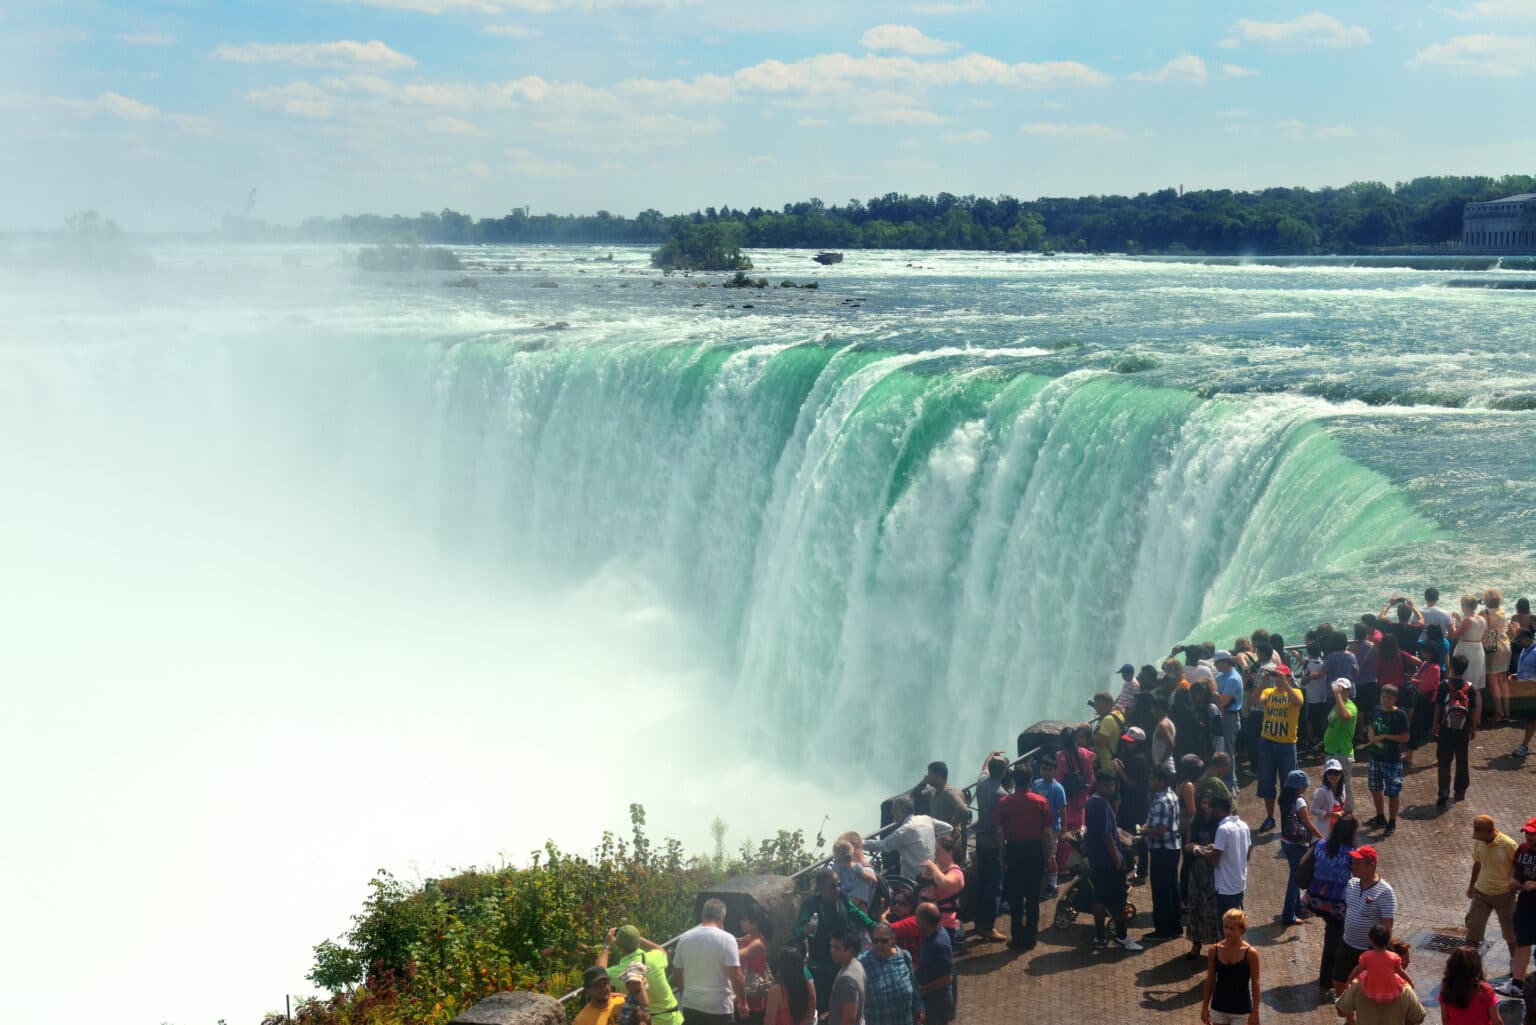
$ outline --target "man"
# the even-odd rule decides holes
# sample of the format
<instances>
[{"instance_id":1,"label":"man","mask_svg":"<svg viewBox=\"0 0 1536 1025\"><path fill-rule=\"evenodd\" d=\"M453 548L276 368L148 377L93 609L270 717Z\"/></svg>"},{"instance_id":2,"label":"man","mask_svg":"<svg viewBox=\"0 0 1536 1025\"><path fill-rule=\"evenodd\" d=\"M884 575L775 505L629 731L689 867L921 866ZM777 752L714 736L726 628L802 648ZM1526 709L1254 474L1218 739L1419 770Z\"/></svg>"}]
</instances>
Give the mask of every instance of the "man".
<instances>
[{"instance_id":1,"label":"man","mask_svg":"<svg viewBox=\"0 0 1536 1025\"><path fill-rule=\"evenodd\" d=\"M1344 929L1333 968L1334 989L1337 996L1342 996L1351 973L1358 964L1360 955L1371 947L1369 935L1372 928L1380 923L1391 931L1396 915L1395 891L1378 874L1378 854L1373 846L1363 845L1354 849L1350 855L1351 878L1346 888Z\"/></svg>"},{"instance_id":2,"label":"man","mask_svg":"<svg viewBox=\"0 0 1536 1025\"><path fill-rule=\"evenodd\" d=\"M1418 1025L1426 1020L1426 1010L1411 985L1405 983L1402 990L1394 1000L1388 1003L1379 1003L1364 995L1360 979L1353 981L1338 998L1335 1007L1338 1016L1351 1018L1357 1025Z\"/></svg>"},{"instance_id":3,"label":"man","mask_svg":"<svg viewBox=\"0 0 1536 1025\"><path fill-rule=\"evenodd\" d=\"M1196 781L1196 795L1222 796L1236 808L1235 794L1227 787L1226 778L1230 768L1230 757L1224 752L1216 752L1206 763L1203 773Z\"/></svg>"},{"instance_id":4,"label":"man","mask_svg":"<svg viewBox=\"0 0 1536 1025\"><path fill-rule=\"evenodd\" d=\"M833 940L847 931L873 927L873 921L855 904L841 893L840 881L834 869L824 867L815 875L815 891L802 899L793 932L794 938L806 941L808 967L816 990L818 1010L825 1012L832 985L841 965L832 957L831 945Z\"/></svg>"},{"instance_id":5,"label":"man","mask_svg":"<svg viewBox=\"0 0 1536 1025\"><path fill-rule=\"evenodd\" d=\"M1150 884L1152 904L1153 929L1146 939L1172 939L1181 935L1181 897L1179 884L1180 832L1180 804L1173 786L1176 775L1171 767L1159 765L1153 767L1152 778L1155 789L1143 834L1150 854Z\"/></svg>"},{"instance_id":6,"label":"man","mask_svg":"<svg viewBox=\"0 0 1536 1025\"><path fill-rule=\"evenodd\" d=\"M613 985L619 986L624 969L637 962L645 968L648 999L647 1010L654 1025L681 1025L682 1020L677 1001L667 977L668 956L661 946L642 936L637 927L627 924L619 928L610 928L595 965L605 968ZM616 953L620 959L614 964L609 965L610 952Z\"/></svg>"},{"instance_id":7,"label":"man","mask_svg":"<svg viewBox=\"0 0 1536 1025\"><path fill-rule=\"evenodd\" d=\"M744 977L736 937L724 929L726 906L722 899L712 898L704 902L700 917L700 924L682 934L677 943L674 960L674 989L683 992L679 1000L685 1025L733 1025L734 1018L746 1014Z\"/></svg>"},{"instance_id":8,"label":"man","mask_svg":"<svg viewBox=\"0 0 1536 1025\"><path fill-rule=\"evenodd\" d=\"M1043 877L1047 866L1055 866L1056 835L1052 810L1046 798L1030 789L1027 768L1020 766L1015 771L1023 776L1016 779L1015 791L1000 802L996 812L996 843L1004 850L1006 866L1006 887L1011 923L1009 947L1020 950L1032 950L1036 944Z\"/></svg>"},{"instance_id":9,"label":"man","mask_svg":"<svg viewBox=\"0 0 1536 1025\"><path fill-rule=\"evenodd\" d=\"M1513 922L1516 942L1511 959L1511 981L1517 983L1525 978L1530 959L1532 945L1536 943L1536 817L1531 817L1522 829L1523 843L1517 848L1513 861L1511 888L1517 898L1513 916ZM1510 989L1506 987L1501 991L1509 993Z\"/></svg>"},{"instance_id":10,"label":"man","mask_svg":"<svg viewBox=\"0 0 1536 1025\"><path fill-rule=\"evenodd\" d=\"M1451 657L1451 675L1440 688L1434 706L1432 735L1436 742L1437 774L1437 808L1445 810L1450 804L1453 762L1455 773L1455 800L1462 801L1470 784L1469 747L1476 734L1481 712L1479 692L1464 678L1469 661L1464 655L1456 654Z\"/></svg>"},{"instance_id":11,"label":"man","mask_svg":"<svg viewBox=\"0 0 1536 1025\"><path fill-rule=\"evenodd\" d=\"M1085 812L1085 848L1094 891L1095 946L1106 947L1110 942L1106 929L1106 916L1115 924L1115 942L1124 950L1138 952L1145 949L1128 936L1126 869L1118 838L1118 827L1112 802L1117 779L1112 772L1096 775L1095 794L1088 800Z\"/></svg>"},{"instance_id":12,"label":"man","mask_svg":"<svg viewBox=\"0 0 1536 1025\"><path fill-rule=\"evenodd\" d=\"M1059 843L1062 830L1062 812L1069 802L1064 787L1057 779L1057 766L1054 758L1046 757L1039 764L1040 777L1030 787L1031 791L1046 799L1052 813L1052 827ZM1042 899L1055 895L1059 883L1058 870L1053 857L1048 857L1041 893Z\"/></svg>"},{"instance_id":13,"label":"man","mask_svg":"<svg viewBox=\"0 0 1536 1025\"><path fill-rule=\"evenodd\" d=\"M862 944L860 935L856 930L848 929L831 937L829 945L831 956L838 968L827 999L827 1015L824 1020L833 1025L863 1025L863 1015L866 996L866 974L858 956Z\"/></svg>"},{"instance_id":14,"label":"man","mask_svg":"<svg viewBox=\"0 0 1536 1025\"><path fill-rule=\"evenodd\" d=\"M865 850L869 852L891 852L897 855L896 873L910 879L917 878L924 863L934 859L938 836L951 833L954 829L951 823L939 820L925 814L913 814L909 796L893 801L896 820L902 824L886 836L865 841Z\"/></svg>"},{"instance_id":15,"label":"man","mask_svg":"<svg viewBox=\"0 0 1536 1025\"><path fill-rule=\"evenodd\" d=\"M936 905L928 902L918 905L916 916L924 937L916 968L916 980L924 1005L925 1025L948 1025L954 1020L954 964L952 944L948 932L940 926L940 913Z\"/></svg>"},{"instance_id":16,"label":"man","mask_svg":"<svg viewBox=\"0 0 1536 1025\"><path fill-rule=\"evenodd\" d=\"M1440 626L1442 636L1448 635L1452 624L1450 614L1438 606L1440 594L1437 588L1429 587L1424 591L1425 608L1416 611L1419 618L1425 629L1425 637L1430 626ZM1413 608L1410 602L1409 607Z\"/></svg>"},{"instance_id":17,"label":"man","mask_svg":"<svg viewBox=\"0 0 1536 1025\"><path fill-rule=\"evenodd\" d=\"M1274 813L1279 781L1297 767L1296 747L1299 736L1299 720L1305 696L1294 685L1290 668L1283 662L1262 669L1259 702L1264 709L1256 755L1257 791L1265 806L1266 815L1258 831L1264 834L1275 827Z\"/></svg>"},{"instance_id":18,"label":"man","mask_svg":"<svg viewBox=\"0 0 1536 1025\"><path fill-rule=\"evenodd\" d=\"M1513 839L1498 831L1492 816L1478 815L1473 822L1474 847L1471 880L1466 892L1470 905L1465 919L1467 945L1479 948L1485 936L1486 925L1490 912L1497 915L1500 928L1513 960L1518 943L1515 935L1513 917L1516 895L1513 880L1513 871L1517 845ZM1518 985L1519 978L1513 978L1510 985Z\"/></svg>"},{"instance_id":19,"label":"man","mask_svg":"<svg viewBox=\"0 0 1536 1025\"><path fill-rule=\"evenodd\" d=\"M1243 680L1235 665L1233 656L1228 650L1216 651L1213 661L1217 670L1215 681L1216 685L1215 700L1222 713L1222 727L1227 753L1235 753L1237 749L1237 739L1241 729L1243 702ZM1226 779L1229 790L1235 794L1237 790L1235 759L1230 759Z\"/></svg>"},{"instance_id":20,"label":"man","mask_svg":"<svg viewBox=\"0 0 1536 1025\"><path fill-rule=\"evenodd\" d=\"M1344 787L1343 803L1346 811L1353 815L1353 786L1349 783L1354 751L1354 740L1358 710L1356 703L1349 698L1349 685L1347 679L1335 679L1331 685L1333 703L1327 715L1323 741L1324 761L1335 760L1339 763Z\"/></svg>"},{"instance_id":21,"label":"man","mask_svg":"<svg viewBox=\"0 0 1536 1025\"><path fill-rule=\"evenodd\" d=\"M949 785L947 764L941 761L929 762L925 776L907 794L916 813L920 815L929 815L959 830L961 843L959 849L966 850L965 841L970 821L969 805L963 792Z\"/></svg>"},{"instance_id":22,"label":"man","mask_svg":"<svg viewBox=\"0 0 1536 1025\"><path fill-rule=\"evenodd\" d=\"M974 791L977 810L976 855L976 885L974 923L978 937L985 940L1001 941L1006 938L995 928L1002 875L1002 856L995 816L996 809L1000 801L1008 792L1006 784L1009 773L1009 760L1002 751L993 751L987 756Z\"/></svg>"},{"instance_id":23,"label":"man","mask_svg":"<svg viewBox=\"0 0 1536 1025\"><path fill-rule=\"evenodd\" d=\"M1353 628L1354 639L1348 649L1354 656L1358 665L1359 673L1354 695L1360 707L1373 709L1379 700L1379 684L1376 669L1376 644L1372 636L1379 638L1380 632L1373 629L1374 617L1367 614Z\"/></svg>"},{"instance_id":24,"label":"man","mask_svg":"<svg viewBox=\"0 0 1536 1025\"><path fill-rule=\"evenodd\" d=\"M1095 694L1089 703L1093 708L1099 721L1094 733L1094 744L1096 759L1095 773L1114 775L1114 760L1120 740L1126 728L1125 715L1114 707L1114 699L1108 692L1102 691Z\"/></svg>"},{"instance_id":25,"label":"man","mask_svg":"<svg viewBox=\"0 0 1536 1025\"><path fill-rule=\"evenodd\" d=\"M1136 670L1134 664L1126 663L1119 668L1118 673L1121 683L1121 688L1114 702L1116 709L1126 716L1130 715L1140 689L1140 685L1136 675Z\"/></svg>"},{"instance_id":26,"label":"man","mask_svg":"<svg viewBox=\"0 0 1536 1025\"><path fill-rule=\"evenodd\" d=\"M1233 908L1242 908L1246 886L1248 858L1251 846L1251 835L1248 825L1233 811L1231 798L1216 793L1208 799L1214 812L1220 816L1214 840L1206 857L1214 866L1217 909L1222 914Z\"/></svg>"},{"instance_id":27,"label":"man","mask_svg":"<svg viewBox=\"0 0 1536 1025\"><path fill-rule=\"evenodd\" d=\"M1407 713L1397 707L1398 689L1395 685L1387 685L1381 689L1380 704L1368 729L1369 759L1368 784L1376 814L1366 825L1383 828L1383 838L1391 836L1395 831L1404 776L1403 750L1410 737L1410 725ZM1390 816L1384 815L1384 796Z\"/></svg>"},{"instance_id":28,"label":"man","mask_svg":"<svg viewBox=\"0 0 1536 1025\"><path fill-rule=\"evenodd\" d=\"M1151 706L1150 759L1153 765L1163 764L1170 769L1175 769L1175 758L1177 746L1177 732L1170 715L1170 697L1166 694L1160 692L1152 697Z\"/></svg>"},{"instance_id":29,"label":"man","mask_svg":"<svg viewBox=\"0 0 1536 1025\"><path fill-rule=\"evenodd\" d=\"M617 1013L625 1001L625 994L612 992L608 973L604 967L594 966L585 970L583 977L583 990L584 1006L575 1019L575 1025L609 1025L617 1022Z\"/></svg>"}]
</instances>

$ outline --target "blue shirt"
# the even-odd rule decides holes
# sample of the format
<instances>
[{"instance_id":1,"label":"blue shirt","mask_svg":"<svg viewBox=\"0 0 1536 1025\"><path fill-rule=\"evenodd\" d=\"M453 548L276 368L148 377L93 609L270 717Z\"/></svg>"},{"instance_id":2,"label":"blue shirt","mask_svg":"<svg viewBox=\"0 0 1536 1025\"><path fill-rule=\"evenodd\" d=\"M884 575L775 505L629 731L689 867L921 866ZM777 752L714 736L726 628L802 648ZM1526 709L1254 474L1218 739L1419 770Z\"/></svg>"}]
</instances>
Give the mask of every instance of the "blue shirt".
<instances>
[{"instance_id":1,"label":"blue shirt","mask_svg":"<svg viewBox=\"0 0 1536 1025\"><path fill-rule=\"evenodd\" d=\"M1053 780L1048 782L1042 778L1034 782L1031 786L1031 791L1046 798L1051 808L1054 819L1054 828L1058 835L1062 832L1062 810L1068 803L1063 785L1059 781Z\"/></svg>"},{"instance_id":2,"label":"blue shirt","mask_svg":"<svg viewBox=\"0 0 1536 1025\"><path fill-rule=\"evenodd\" d=\"M1231 696L1235 699L1223 710L1227 714L1233 714L1241 711L1243 706L1243 684L1241 676L1235 668L1230 668L1216 675L1217 694Z\"/></svg>"},{"instance_id":3,"label":"blue shirt","mask_svg":"<svg viewBox=\"0 0 1536 1025\"><path fill-rule=\"evenodd\" d=\"M978 779L975 790L975 797L977 808L977 817L976 846L981 849L994 849L996 845L995 811L1000 800L1007 793L1000 782L994 780L985 772Z\"/></svg>"},{"instance_id":4,"label":"blue shirt","mask_svg":"<svg viewBox=\"0 0 1536 1025\"><path fill-rule=\"evenodd\" d=\"M1116 861L1104 844L1105 837L1111 837L1118 847L1117 825L1113 808L1109 801L1097 792L1088 801L1085 810L1085 834L1087 854L1091 867L1098 870L1113 870Z\"/></svg>"},{"instance_id":5,"label":"blue shirt","mask_svg":"<svg viewBox=\"0 0 1536 1025\"><path fill-rule=\"evenodd\" d=\"M939 927L933 935L924 938L918 958L917 977L919 988L930 981L954 974L953 946L947 930Z\"/></svg>"}]
</instances>

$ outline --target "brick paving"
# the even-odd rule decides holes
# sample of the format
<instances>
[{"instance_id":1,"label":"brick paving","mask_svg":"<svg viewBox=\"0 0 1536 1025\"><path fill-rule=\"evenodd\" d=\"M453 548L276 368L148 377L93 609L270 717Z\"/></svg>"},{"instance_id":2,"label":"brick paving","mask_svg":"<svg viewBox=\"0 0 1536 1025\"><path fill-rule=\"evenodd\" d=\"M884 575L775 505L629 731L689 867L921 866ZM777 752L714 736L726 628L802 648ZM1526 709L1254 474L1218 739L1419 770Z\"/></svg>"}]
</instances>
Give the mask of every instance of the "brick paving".
<instances>
[{"instance_id":1,"label":"brick paving","mask_svg":"<svg viewBox=\"0 0 1536 1025\"><path fill-rule=\"evenodd\" d=\"M1145 953L1093 949L1091 916L1083 914L1067 929L1049 928L1056 905L1053 900L1042 906L1042 928L1036 949L1028 954L1008 950L1004 944L967 940L959 960L961 1025L1020 1025L1027 1022L1097 1023L1155 1021L1198 1022L1205 962L1186 963L1187 940L1148 942ZM1465 802L1437 811L1433 747L1421 750L1406 778L1398 828L1390 839L1363 825L1358 842L1373 844L1381 854L1380 873L1396 890L1399 912L1394 931L1414 947L1409 970L1432 1023L1441 1021L1435 998L1446 955L1428 944L1437 935L1462 937L1472 848L1472 818L1481 812L1493 815L1500 829L1518 840L1520 827L1536 810L1536 754L1522 764L1510 755L1522 735L1518 727L1504 726L1482 731L1471 746L1472 783ZM1263 988L1260 1021L1341 1022L1331 1003L1319 1003L1316 988L1323 931L1320 921L1283 930L1278 922L1287 870L1276 832L1254 837L1245 902L1251 925L1247 939L1259 949ZM1508 954L1494 918L1490 919L1483 956L1490 979L1509 973ZM1136 939L1151 931L1150 892L1145 885L1130 890L1138 912L1130 933ZM1263 818L1262 806L1248 781L1239 794L1240 811L1252 827ZM1363 763L1356 763L1357 814L1362 821L1372 816ZM1522 1022L1522 1003L1504 997L1501 1007L1507 1025ZM1315 783L1321 767L1303 763ZM1007 932L1006 915L998 927Z\"/></svg>"}]
</instances>

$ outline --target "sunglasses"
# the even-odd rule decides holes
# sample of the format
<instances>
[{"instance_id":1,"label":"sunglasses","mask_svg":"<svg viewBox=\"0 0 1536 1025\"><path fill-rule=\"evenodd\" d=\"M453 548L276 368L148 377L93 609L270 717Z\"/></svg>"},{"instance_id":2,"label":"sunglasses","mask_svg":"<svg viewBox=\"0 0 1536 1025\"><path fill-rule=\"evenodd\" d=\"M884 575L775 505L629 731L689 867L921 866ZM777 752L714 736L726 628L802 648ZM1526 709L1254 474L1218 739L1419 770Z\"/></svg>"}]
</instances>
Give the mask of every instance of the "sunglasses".
<instances>
[{"instance_id":1,"label":"sunglasses","mask_svg":"<svg viewBox=\"0 0 1536 1025\"><path fill-rule=\"evenodd\" d=\"M894 942L893 938L874 937L872 940L872 944L883 945L888 945Z\"/></svg>"}]
</instances>

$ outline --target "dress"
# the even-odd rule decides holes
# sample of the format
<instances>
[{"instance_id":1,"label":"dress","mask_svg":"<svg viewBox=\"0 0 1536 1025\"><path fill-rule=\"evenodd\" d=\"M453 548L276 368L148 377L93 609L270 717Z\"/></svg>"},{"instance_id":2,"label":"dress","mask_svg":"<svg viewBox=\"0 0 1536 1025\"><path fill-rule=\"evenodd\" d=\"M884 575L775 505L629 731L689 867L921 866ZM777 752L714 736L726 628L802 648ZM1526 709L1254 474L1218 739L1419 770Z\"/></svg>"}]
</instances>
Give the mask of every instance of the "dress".
<instances>
[{"instance_id":1,"label":"dress","mask_svg":"<svg viewBox=\"0 0 1536 1025\"><path fill-rule=\"evenodd\" d=\"M1216 896L1215 867L1202 857L1186 855L1185 934L1190 941L1205 944L1215 943L1221 940L1224 934ZM1203 846L1214 843L1217 821L1198 814L1190 825L1189 842Z\"/></svg>"},{"instance_id":2,"label":"dress","mask_svg":"<svg viewBox=\"0 0 1536 1025\"><path fill-rule=\"evenodd\" d=\"M1464 677L1475 689L1482 690L1486 685L1486 657L1482 642L1486 628L1486 622L1478 615L1461 620L1463 631L1458 639L1454 649L1454 654L1459 654L1467 658L1468 666Z\"/></svg>"}]
</instances>

